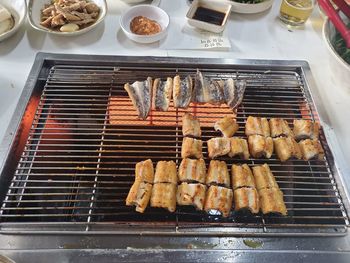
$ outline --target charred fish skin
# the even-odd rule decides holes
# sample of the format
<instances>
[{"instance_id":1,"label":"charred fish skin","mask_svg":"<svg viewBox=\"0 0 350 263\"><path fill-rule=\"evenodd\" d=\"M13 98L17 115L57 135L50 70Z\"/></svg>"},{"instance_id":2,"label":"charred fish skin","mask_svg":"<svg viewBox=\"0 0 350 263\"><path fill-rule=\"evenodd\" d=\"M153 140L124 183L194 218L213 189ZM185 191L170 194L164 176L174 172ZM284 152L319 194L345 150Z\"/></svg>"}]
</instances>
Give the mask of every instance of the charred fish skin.
<instances>
[{"instance_id":1,"label":"charred fish skin","mask_svg":"<svg viewBox=\"0 0 350 263\"><path fill-rule=\"evenodd\" d=\"M124 85L124 89L128 92L129 97L132 101L134 107L137 111L139 119L146 119L149 113L151 107L152 97L152 79L153 78L149 77L144 81L137 81L132 84L127 83Z\"/></svg>"},{"instance_id":2,"label":"charred fish skin","mask_svg":"<svg viewBox=\"0 0 350 263\"><path fill-rule=\"evenodd\" d=\"M239 105L242 102L246 86L246 81L242 80L237 80L236 82L233 78L229 78L224 81L224 85L223 89L224 99L227 105L232 109L236 109Z\"/></svg>"},{"instance_id":3,"label":"charred fish skin","mask_svg":"<svg viewBox=\"0 0 350 263\"><path fill-rule=\"evenodd\" d=\"M179 75L174 76L173 85L173 97L174 107L179 108L187 108L191 102L193 89L193 83L192 78L189 74L186 78L182 80L181 79Z\"/></svg>"},{"instance_id":4,"label":"charred fish skin","mask_svg":"<svg viewBox=\"0 0 350 263\"><path fill-rule=\"evenodd\" d=\"M173 85L173 81L172 78L168 77L166 81L162 81L162 80L158 78L154 80L153 87L153 94L152 105L153 109L163 111L168 111L172 94Z\"/></svg>"}]
</instances>

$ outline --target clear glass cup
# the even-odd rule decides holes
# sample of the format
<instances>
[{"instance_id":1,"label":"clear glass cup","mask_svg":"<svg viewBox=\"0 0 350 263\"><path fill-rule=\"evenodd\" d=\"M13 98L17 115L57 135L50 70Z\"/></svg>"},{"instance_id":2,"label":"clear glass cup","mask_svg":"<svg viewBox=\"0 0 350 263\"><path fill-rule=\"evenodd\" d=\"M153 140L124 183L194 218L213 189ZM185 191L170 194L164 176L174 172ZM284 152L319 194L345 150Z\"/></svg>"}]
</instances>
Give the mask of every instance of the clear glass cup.
<instances>
[{"instance_id":1,"label":"clear glass cup","mask_svg":"<svg viewBox=\"0 0 350 263\"><path fill-rule=\"evenodd\" d=\"M279 17L281 21L288 25L295 26L300 26L304 25L307 20L310 16L314 7L314 0L282 0Z\"/></svg>"}]
</instances>

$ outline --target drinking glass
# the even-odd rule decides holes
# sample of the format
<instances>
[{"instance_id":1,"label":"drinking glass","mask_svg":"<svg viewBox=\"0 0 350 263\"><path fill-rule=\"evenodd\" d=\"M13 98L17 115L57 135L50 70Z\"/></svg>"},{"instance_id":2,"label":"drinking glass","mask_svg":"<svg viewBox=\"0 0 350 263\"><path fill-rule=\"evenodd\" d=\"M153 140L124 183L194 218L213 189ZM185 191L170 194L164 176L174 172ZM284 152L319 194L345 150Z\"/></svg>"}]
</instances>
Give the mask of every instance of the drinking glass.
<instances>
[{"instance_id":1,"label":"drinking glass","mask_svg":"<svg viewBox=\"0 0 350 263\"><path fill-rule=\"evenodd\" d=\"M310 16L312 12L314 5L314 0L282 0L279 17L281 21L288 25L295 26L302 26L307 20Z\"/></svg>"}]
</instances>

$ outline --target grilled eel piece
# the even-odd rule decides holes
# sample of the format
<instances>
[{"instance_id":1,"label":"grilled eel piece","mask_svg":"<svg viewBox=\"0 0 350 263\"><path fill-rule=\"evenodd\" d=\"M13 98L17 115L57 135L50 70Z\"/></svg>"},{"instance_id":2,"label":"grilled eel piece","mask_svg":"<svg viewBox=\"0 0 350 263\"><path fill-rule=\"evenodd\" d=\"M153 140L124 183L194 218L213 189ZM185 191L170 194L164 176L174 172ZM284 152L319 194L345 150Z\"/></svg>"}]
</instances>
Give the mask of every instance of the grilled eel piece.
<instances>
[{"instance_id":1,"label":"grilled eel piece","mask_svg":"<svg viewBox=\"0 0 350 263\"><path fill-rule=\"evenodd\" d=\"M158 183L153 185L151 197L150 201L151 207L165 208L166 209L171 212L174 212L176 209L176 194L177 186L176 184L168 183Z\"/></svg>"},{"instance_id":2,"label":"grilled eel piece","mask_svg":"<svg viewBox=\"0 0 350 263\"><path fill-rule=\"evenodd\" d=\"M255 166L252 168L256 186L257 190L260 191L261 189L268 188L278 188L278 185L273 174L272 173L268 165L265 162L265 164L257 166Z\"/></svg>"},{"instance_id":3,"label":"grilled eel piece","mask_svg":"<svg viewBox=\"0 0 350 263\"><path fill-rule=\"evenodd\" d=\"M259 194L260 206L263 214L273 213L277 213L285 216L287 215L287 211L285 203L283 199L283 194L281 190L278 188L275 187L271 188L266 188L259 190Z\"/></svg>"},{"instance_id":4,"label":"grilled eel piece","mask_svg":"<svg viewBox=\"0 0 350 263\"><path fill-rule=\"evenodd\" d=\"M206 177L206 168L205 161L202 159L196 160L198 159L193 159L185 158L184 160L183 158L179 166L178 173L179 181L184 182L192 182L205 183Z\"/></svg>"},{"instance_id":5,"label":"grilled eel piece","mask_svg":"<svg viewBox=\"0 0 350 263\"><path fill-rule=\"evenodd\" d=\"M234 190L234 207L235 211L238 211L244 209L248 209L251 213L255 214L259 212L260 207L259 200L259 196L257 190L254 188L247 187L243 187Z\"/></svg>"},{"instance_id":6,"label":"grilled eel piece","mask_svg":"<svg viewBox=\"0 0 350 263\"><path fill-rule=\"evenodd\" d=\"M231 149L230 143L230 139L229 138L225 138L217 137L218 138L213 138L207 141L208 151L209 158L213 159L214 158L216 157L225 155L229 153Z\"/></svg>"},{"instance_id":7,"label":"grilled eel piece","mask_svg":"<svg viewBox=\"0 0 350 263\"><path fill-rule=\"evenodd\" d=\"M124 89L128 92L129 97L132 101L134 107L137 111L139 119L146 119L148 115L151 108L152 92L152 78L148 76L147 80L143 81L137 81L132 84L127 83L124 85Z\"/></svg>"},{"instance_id":8,"label":"grilled eel piece","mask_svg":"<svg viewBox=\"0 0 350 263\"><path fill-rule=\"evenodd\" d=\"M283 162L293 157L300 159L302 158L302 153L298 144L292 137L278 137L273 139L274 143L274 147L277 157Z\"/></svg>"},{"instance_id":9,"label":"grilled eel piece","mask_svg":"<svg viewBox=\"0 0 350 263\"><path fill-rule=\"evenodd\" d=\"M178 180L177 176L177 172L176 165L174 161L158 161L156 168L154 179L154 183L170 183L177 184Z\"/></svg>"},{"instance_id":10,"label":"grilled eel piece","mask_svg":"<svg viewBox=\"0 0 350 263\"><path fill-rule=\"evenodd\" d=\"M169 77L168 77L166 81L163 81L159 78L155 79L153 83L153 89L152 87L153 92L152 103L152 107L154 110L167 111L169 107L173 89L173 79Z\"/></svg>"},{"instance_id":11,"label":"grilled eel piece","mask_svg":"<svg viewBox=\"0 0 350 263\"><path fill-rule=\"evenodd\" d=\"M206 190L206 186L202 184L198 183L189 183L183 182L178 186L177 193L177 204L182 205L191 205L195 207L199 210L203 210L205 200Z\"/></svg>"},{"instance_id":12,"label":"grilled eel piece","mask_svg":"<svg viewBox=\"0 0 350 263\"><path fill-rule=\"evenodd\" d=\"M281 118L271 118L269 121L270 130L271 134L271 137L274 138L282 136L289 137L294 137L294 136L293 132L289 126L287 121Z\"/></svg>"},{"instance_id":13,"label":"grilled eel piece","mask_svg":"<svg viewBox=\"0 0 350 263\"><path fill-rule=\"evenodd\" d=\"M181 80L180 76L176 75L173 80L173 97L174 107L179 108L187 108L191 101L192 95L193 86L193 82L191 76L189 75L184 78L186 79Z\"/></svg>"},{"instance_id":14,"label":"grilled eel piece","mask_svg":"<svg viewBox=\"0 0 350 263\"><path fill-rule=\"evenodd\" d=\"M207 191L207 195L204 207L204 210L208 212L211 210L215 210L220 211L223 217L228 217L232 206L233 197L233 193L232 189L231 189L224 187L213 185L211 185Z\"/></svg>"},{"instance_id":15,"label":"grilled eel piece","mask_svg":"<svg viewBox=\"0 0 350 263\"><path fill-rule=\"evenodd\" d=\"M293 122L294 127L293 130L295 138L297 141L305 139L310 139L315 140L313 139L318 139L319 135L319 131L320 127L319 124L310 120L300 119L295 119Z\"/></svg>"},{"instance_id":16,"label":"grilled eel piece","mask_svg":"<svg viewBox=\"0 0 350 263\"><path fill-rule=\"evenodd\" d=\"M237 154L241 158L245 160L248 160L250 156L248 148L248 144L246 139L244 139L237 137L234 137L230 138L230 147L231 147L230 151L228 155L231 157L237 156Z\"/></svg>"},{"instance_id":17,"label":"grilled eel piece","mask_svg":"<svg viewBox=\"0 0 350 263\"><path fill-rule=\"evenodd\" d=\"M270 137L266 137L259 135L250 135L248 138L248 143L251 156L255 158L259 158L263 156L267 158L271 158L273 151L274 147L272 138Z\"/></svg>"},{"instance_id":18,"label":"grilled eel piece","mask_svg":"<svg viewBox=\"0 0 350 263\"><path fill-rule=\"evenodd\" d=\"M214 123L214 128L216 131L220 131L223 135L225 137L231 137L238 131L239 127L239 126L236 121L236 119L231 116L226 116Z\"/></svg>"},{"instance_id":19,"label":"grilled eel piece","mask_svg":"<svg viewBox=\"0 0 350 263\"><path fill-rule=\"evenodd\" d=\"M202 144L203 144L201 140L193 139L195 138L184 137L183 139L181 153L181 157L184 158L194 158L199 159L203 158L202 148Z\"/></svg>"},{"instance_id":20,"label":"grilled eel piece","mask_svg":"<svg viewBox=\"0 0 350 263\"><path fill-rule=\"evenodd\" d=\"M245 130L245 132L246 136L255 135L260 135L265 137L269 137L270 135L270 129L268 121L266 118L262 118L250 116L249 115L246 121Z\"/></svg>"},{"instance_id":21,"label":"grilled eel piece","mask_svg":"<svg viewBox=\"0 0 350 263\"><path fill-rule=\"evenodd\" d=\"M201 131L199 119L189 113L185 113L182 118L182 130L183 136L201 137Z\"/></svg>"},{"instance_id":22,"label":"grilled eel piece","mask_svg":"<svg viewBox=\"0 0 350 263\"><path fill-rule=\"evenodd\" d=\"M255 188L255 180L252 172L250 168L247 164L239 165L237 165L233 164L231 170L231 175L232 189L234 190L238 188L245 187Z\"/></svg>"},{"instance_id":23,"label":"grilled eel piece","mask_svg":"<svg viewBox=\"0 0 350 263\"><path fill-rule=\"evenodd\" d=\"M216 185L221 185L226 187L230 187L230 178L227 166L225 162L216 160L211 160L209 165L207 177L206 179L206 183L208 186L213 184Z\"/></svg>"}]
</instances>

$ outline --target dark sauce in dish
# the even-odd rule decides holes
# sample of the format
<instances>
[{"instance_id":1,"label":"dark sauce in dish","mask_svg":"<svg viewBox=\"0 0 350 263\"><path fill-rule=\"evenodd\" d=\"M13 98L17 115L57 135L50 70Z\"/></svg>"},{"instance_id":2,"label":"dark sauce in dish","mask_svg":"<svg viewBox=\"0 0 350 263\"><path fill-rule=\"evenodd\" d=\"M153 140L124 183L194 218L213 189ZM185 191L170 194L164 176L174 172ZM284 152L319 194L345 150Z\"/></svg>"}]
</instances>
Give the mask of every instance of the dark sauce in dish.
<instances>
[{"instance_id":1,"label":"dark sauce in dish","mask_svg":"<svg viewBox=\"0 0 350 263\"><path fill-rule=\"evenodd\" d=\"M193 19L199 20L205 22L206 22L217 25L222 25L223 22L225 17L225 13L199 6L196 10L193 16Z\"/></svg>"}]
</instances>

